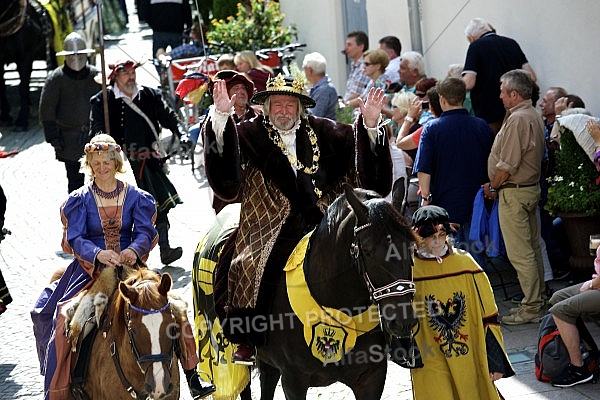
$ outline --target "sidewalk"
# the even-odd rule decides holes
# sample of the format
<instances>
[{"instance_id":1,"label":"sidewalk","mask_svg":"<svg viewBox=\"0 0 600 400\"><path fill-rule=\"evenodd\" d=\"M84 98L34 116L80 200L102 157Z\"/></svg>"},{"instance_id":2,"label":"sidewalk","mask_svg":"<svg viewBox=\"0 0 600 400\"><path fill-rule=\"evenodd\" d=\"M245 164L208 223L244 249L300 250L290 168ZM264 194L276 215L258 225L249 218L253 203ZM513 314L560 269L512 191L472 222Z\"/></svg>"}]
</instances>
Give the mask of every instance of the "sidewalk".
<instances>
[{"instance_id":1,"label":"sidewalk","mask_svg":"<svg viewBox=\"0 0 600 400\"><path fill-rule=\"evenodd\" d=\"M0 266L14 300L0 320L0 400L27 399L38 399L42 397L43 380L40 375L29 313L37 297L54 270L69 263L71 258L63 256L60 247L62 230L58 208L67 196L67 184L63 165L55 160L51 146L45 142L35 111L29 132L17 133L0 127L0 147L21 149L13 158L0 159L0 181L8 198L6 227L14 233L0 244ZM191 271L195 247L203 232L215 218L210 205L210 190L203 173L192 174L190 161L172 160L170 177L185 203L170 212L172 244L184 247L184 256L174 266L162 269L174 276L174 289L192 304ZM537 339L537 324L503 328L505 345L517 374L515 377L500 380L497 386L506 399L528 400L547 399L574 400L600 398L600 385L586 384L567 389L554 388L549 384L538 382L534 375L533 356ZM107 44L107 62L124 57L123 51L132 52L131 56L141 57L144 53L149 54L149 31L125 34L121 41ZM383 399L412 399L409 371L390 363ZM339 383L326 388L311 388L307 399L354 399L349 389ZM153 76L153 66L148 62L144 67L147 72L138 75L141 82L150 86L157 86ZM503 300L504 294L500 287L494 287L501 314L507 314L512 303ZM161 267L158 250L153 250L148 263L152 267ZM252 382L253 398L259 399L259 379L254 373ZM600 338L600 324L588 324L593 337ZM191 398L184 381L182 384L182 399L187 400ZM32 93L35 110L39 97L39 88ZM507 290L510 297L518 288L511 285ZM285 399L279 387L275 399ZM492 282L496 285L496 279L492 275Z\"/></svg>"}]
</instances>

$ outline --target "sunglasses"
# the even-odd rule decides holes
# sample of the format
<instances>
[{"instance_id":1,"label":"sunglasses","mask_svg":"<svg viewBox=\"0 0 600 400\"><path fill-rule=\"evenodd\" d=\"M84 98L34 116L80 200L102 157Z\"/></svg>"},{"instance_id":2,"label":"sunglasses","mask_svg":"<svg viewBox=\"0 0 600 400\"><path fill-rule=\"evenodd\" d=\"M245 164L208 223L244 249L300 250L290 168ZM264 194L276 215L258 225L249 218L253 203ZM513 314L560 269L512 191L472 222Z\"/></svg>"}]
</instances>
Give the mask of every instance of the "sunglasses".
<instances>
[{"instance_id":1,"label":"sunglasses","mask_svg":"<svg viewBox=\"0 0 600 400\"><path fill-rule=\"evenodd\" d=\"M364 62L365 67L366 66L377 65L377 63Z\"/></svg>"},{"instance_id":2,"label":"sunglasses","mask_svg":"<svg viewBox=\"0 0 600 400\"><path fill-rule=\"evenodd\" d=\"M426 95L426 93L419 92L415 92L415 95L420 98L424 98Z\"/></svg>"}]
</instances>

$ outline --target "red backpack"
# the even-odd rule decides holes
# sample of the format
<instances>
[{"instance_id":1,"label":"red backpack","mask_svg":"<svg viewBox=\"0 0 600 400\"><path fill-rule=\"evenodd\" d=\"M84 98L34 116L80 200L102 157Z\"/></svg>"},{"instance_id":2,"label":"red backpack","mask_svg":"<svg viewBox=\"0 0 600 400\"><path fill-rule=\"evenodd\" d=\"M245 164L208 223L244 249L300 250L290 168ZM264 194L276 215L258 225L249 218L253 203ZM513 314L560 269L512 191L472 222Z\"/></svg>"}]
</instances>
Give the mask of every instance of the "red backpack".
<instances>
[{"instance_id":1,"label":"red backpack","mask_svg":"<svg viewBox=\"0 0 600 400\"><path fill-rule=\"evenodd\" d=\"M539 334L537 350L534 360L535 362L535 374L538 380L545 382L550 382L564 371L570 362L569 355L558 330L554 320L551 314L547 314L540 320ZM576 324L581 338L581 348L585 366L594 374L593 382L597 382L598 372L598 348L592 336L581 318L577 318ZM589 351L587 347L591 348Z\"/></svg>"}]
</instances>

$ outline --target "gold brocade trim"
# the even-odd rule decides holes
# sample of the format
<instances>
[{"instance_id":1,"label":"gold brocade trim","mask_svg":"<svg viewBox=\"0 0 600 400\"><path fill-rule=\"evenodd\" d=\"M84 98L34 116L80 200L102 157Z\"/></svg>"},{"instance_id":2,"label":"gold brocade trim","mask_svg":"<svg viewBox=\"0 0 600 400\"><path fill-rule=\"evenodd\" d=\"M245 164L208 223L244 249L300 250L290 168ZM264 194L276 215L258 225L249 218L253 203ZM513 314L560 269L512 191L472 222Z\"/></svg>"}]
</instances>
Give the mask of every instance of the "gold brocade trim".
<instances>
[{"instance_id":1,"label":"gold brocade trim","mask_svg":"<svg viewBox=\"0 0 600 400\"><path fill-rule=\"evenodd\" d=\"M376 328L380 324L377 306L373 304L364 312L355 316L351 316L339 310L319 305L312 296L306 282L303 266L304 259L312 231L300 241L288 259L285 267L287 292L292 309L304 326L304 338L314 357L325 364L339 362L343 356L352 350L355 346L357 337Z\"/></svg>"}]
</instances>

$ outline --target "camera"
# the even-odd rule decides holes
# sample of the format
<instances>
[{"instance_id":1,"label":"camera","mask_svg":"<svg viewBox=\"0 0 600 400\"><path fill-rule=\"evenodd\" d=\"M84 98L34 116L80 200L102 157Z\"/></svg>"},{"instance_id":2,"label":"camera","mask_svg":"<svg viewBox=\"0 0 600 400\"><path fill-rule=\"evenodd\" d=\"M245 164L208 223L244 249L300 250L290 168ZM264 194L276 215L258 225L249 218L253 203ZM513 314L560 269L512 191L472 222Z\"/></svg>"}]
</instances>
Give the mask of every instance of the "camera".
<instances>
[{"instance_id":1,"label":"camera","mask_svg":"<svg viewBox=\"0 0 600 400\"><path fill-rule=\"evenodd\" d=\"M421 103L422 109L428 109L429 107L429 101L422 101Z\"/></svg>"}]
</instances>

